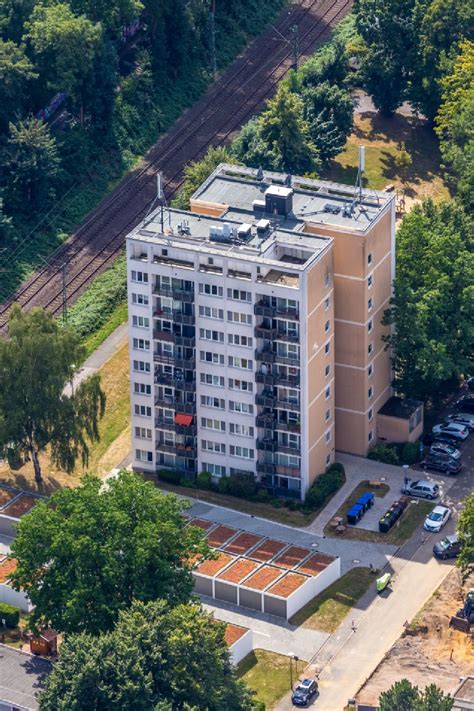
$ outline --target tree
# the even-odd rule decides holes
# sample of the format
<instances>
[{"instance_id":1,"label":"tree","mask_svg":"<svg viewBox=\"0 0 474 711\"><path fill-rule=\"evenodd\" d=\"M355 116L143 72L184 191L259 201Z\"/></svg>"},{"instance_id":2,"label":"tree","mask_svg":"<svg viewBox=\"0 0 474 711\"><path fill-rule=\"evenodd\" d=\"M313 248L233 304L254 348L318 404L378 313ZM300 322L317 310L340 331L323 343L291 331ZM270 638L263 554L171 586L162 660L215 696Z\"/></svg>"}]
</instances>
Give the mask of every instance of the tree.
<instances>
[{"instance_id":1,"label":"tree","mask_svg":"<svg viewBox=\"0 0 474 711\"><path fill-rule=\"evenodd\" d=\"M99 440L98 424L105 407L105 396L100 387L100 377L95 375L83 380L70 397L64 393L65 384L71 382L75 365L81 361L84 351L77 336L70 329L60 329L52 316L41 309L34 309L25 315L17 304L12 310L8 326L8 340L0 340L0 448L11 447L32 459L37 483L41 485L42 477L38 455L50 446L52 461L70 473L80 457L84 465L88 460L89 448L88 441Z\"/></svg>"},{"instance_id":2,"label":"tree","mask_svg":"<svg viewBox=\"0 0 474 711\"><path fill-rule=\"evenodd\" d=\"M468 211L472 212L474 208L474 43L466 40L460 44L460 52L453 64L452 69L441 81L442 95L442 103L436 119L436 131L440 139L440 147L442 156L445 163L450 169L460 196Z\"/></svg>"},{"instance_id":3,"label":"tree","mask_svg":"<svg viewBox=\"0 0 474 711\"><path fill-rule=\"evenodd\" d=\"M460 514L458 522L458 534L461 545L461 552L457 560L457 565L461 570L463 574L466 578L474 569L474 494L472 493L465 498L463 509Z\"/></svg>"},{"instance_id":4,"label":"tree","mask_svg":"<svg viewBox=\"0 0 474 711\"><path fill-rule=\"evenodd\" d=\"M10 124L9 131L9 136L4 154L3 163L5 173L6 187L4 193L6 205L10 212L17 210L24 214L30 215L33 211L44 210L45 206L55 198L55 191L60 175L60 158L57 145L46 124L34 118L30 118L15 124Z\"/></svg>"},{"instance_id":5,"label":"tree","mask_svg":"<svg viewBox=\"0 0 474 711\"><path fill-rule=\"evenodd\" d=\"M12 231L12 218L5 214L3 207L3 200L4 199L0 198L0 251L2 248L2 244L4 247L7 243ZM0 253L1 256L1 250Z\"/></svg>"},{"instance_id":6,"label":"tree","mask_svg":"<svg viewBox=\"0 0 474 711\"><path fill-rule=\"evenodd\" d=\"M350 94L336 85L332 85L328 82L324 82L305 91L303 95L304 107L304 116L307 122L311 139L317 150L321 160L326 161L335 156L342 150L353 127L353 104Z\"/></svg>"},{"instance_id":7,"label":"tree","mask_svg":"<svg viewBox=\"0 0 474 711\"><path fill-rule=\"evenodd\" d=\"M474 286L474 270L472 221L454 201L435 204L429 200L415 207L404 219L397 233L397 270L394 285L394 297L390 310L384 315L384 323L396 326L395 330L386 340L393 350L396 388L406 396L424 398L435 397L446 381L468 372L474 339Z\"/></svg>"},{"instance_id":8,"label":"tree","mask_svg":"<svg viewBox=\"0 0 474 711\"><path fill-rule=\"evenodd\" d=\"M224 637L224 626L202 611L200 605L193 603L170 608L164 601L146 603L134 602L130 610L121 612L115 630L95 637L85 634L67 636L61 648L61 655L46 683L46 688L40 697L40 710L51 711L110 711L117 709L124 711L175 710L204 711L250 711L252 704L249 690L236 678Z\"/></svg>"},{"instance_id":9,"label":"tree","mask_svg":"<svg viewBox=\"0 0 474 711\"><path fill-rule=\"evenodd\" d=\"M115 38L120 35L122 27L127 25L140 15L144 5L138 0L71 0L69 4L74 13L85 16L93 22L100 22L110 35Z\"/></svg>"},{"instance_id":10,"label":"tree","mask_svg":"<svg viewBox=\"0 0 474 711\"><path fill-rule=\"evenodd\" d=\"M193 162L187 165L184 170L185 179L178 196L173 203L175 207L182 209L188 210L190 206L190 198L198 188L211 174L216 169L219 164L223 163L236 162L231 156L227 148L210 146L206 154L201 160Z\"/></svg>"},{"instance_id":11,"label":"tree","mask_svg":"<svg viewBox=\"0 0 474 711\"><path fill-rule=\"evenodd\" d=\"M172 605L189 601L193 586L191 570L196 555L208 555L208 548L197 528L186 526L182 513L185 505L175 497L163 494L150 483L127 471L122 471L118 477L108 481L105 487L100 479L89 475L84 478L80 487L56 492L47 503L41 503L19 523L17 535L12 545L12 555L18 560L18 567L12 578L16 587L22 587L35 607L31 617L33 625L50 624L57 630L68 633L85 631L94 634L111 629L116 621L120 610L129 608L134 598L146 601L162 598Z\"/></svg>"},{"instance_id":12,"label":"tree","mask_svg":"<svg viewBox=\"0 0 474 711\"><path fill-rule=\"evenodd\" d=\"M365 43L365 51L362 57L361 75L366 88L372 97L376 108L384 114L390 115L404 100L412 70L416 62L417 39L417 30L413 12L416 0L355 0L354 7L357 29Z\"/></svg>"},{"instance_id":13,"label":"tree","mask_svg":"<svg viewBox=\"0 0 474 711\"><path fill-rule=\"evenodd\" d=\"M24 47L18 45L11 41L4 41L0 39L0 132L6 130L10 121L17 120L22 117L25 107L29 83L38 76L35 72L33 65L26 55Z\"/></svg>"},{"instance_id":14,"label":"tree","mask_svg":"<svg viewBox=\"0 0 474 711\"><path fill-rule=\"evenodd\" d=\"M31 45L36 64L49 91L64 92L69 95L72 106L79 114L82 125L84 121L85 101L88 85L93 79L93 69L97 70L95 59L102 45L102 26L98 23L94 23L84 16L76 16L68 5L61 3L46 6L41 4L36 5L32 12L31 19L27 24L28 33L25 37Z\"/></svg>"},{"instance_id":15,"label":"tree","mask_svg":"<svg viewBox=\"0 0 474 711\"><path fill-rule=\"evenodd\" d=\"M426 687L425 691L420 691L417 686L413 686L406 678L399 681L395 682L391 688L380 695L379 702L379 711L451 711L453 704L453 699L449 696L444 694L436 685L432 684Z\"/></svg>"}]
</instances>

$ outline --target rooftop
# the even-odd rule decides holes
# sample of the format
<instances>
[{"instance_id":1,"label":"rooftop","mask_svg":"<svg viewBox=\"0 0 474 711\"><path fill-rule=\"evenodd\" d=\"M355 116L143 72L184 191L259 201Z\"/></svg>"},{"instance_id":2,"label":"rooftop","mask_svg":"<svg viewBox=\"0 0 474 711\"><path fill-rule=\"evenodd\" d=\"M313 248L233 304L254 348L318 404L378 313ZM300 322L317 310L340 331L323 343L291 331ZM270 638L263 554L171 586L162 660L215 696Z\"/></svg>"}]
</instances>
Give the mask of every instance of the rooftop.
<instances>
[{"instance_id":1,"label":"rooftop","mask_svg":"<svg viewBox=\"0 0 474 711\"><path fill-rule=\"evenodd\" d=\"M291 546L278 557L274 561L275 564L285 568L292 568L299 564L307 557L309 552L308 549L296 546Z\"/></svg>"},{"instance_id":2,"label":"rooftop","mask_svg":"<svg viewBox=\"0 0 474 711\"><path fill-rule=\"evenodd\" d=\"M225 635L225 640L228 646L230 647L234 644L250 630L248 629L231 623L227 623L224 635Z\"/></svg>"},{"instance_id":3,"label":"rooftop","mask_svg":"<svg viewBox=\"0 0 474 711\"><path fill-rule=\"evenodd\" d=\"M207 535L207 539L210 546L215 547L220 547L236 534L238 530L227 527L223 525L219 525L218 527L214 529Z\"/></svg>"},{"instance_id":4,"label":"rooftop","mask_svg":"<svg viewBox=\"0 0 474 711\"><path fill-rule=\"evenodd\" d=\"M277 580L284 572L281 568L277 568L269 565L265 565L245 581L244 586L245 587L256 590L261 591L265 590L269 585Z\"/></svg>"},{"instance_id":5,"label":"rooftop","mask_svg":"<svg viewBox=\"0 0 474 711\"><path fill-rule=\"evenodd\" d=\"M403 419L409 419L414 413L423 403L417 400L392 396L384 404L381 408L378 413L380 415L390 416Z\"/></svg>"},{"instance_id":6,"label":"rooftop","mask_svg":"<svg viewBox=\"0 0 474 711\"><path fill-rule=\"evenodd\" d=\"M0 648L1 681L0 690L0 701L13 707L22 707L28 709L35 710L39 707L35 695L43 689L47 677L52 669L52 664L47 660L25 653L2 644Z\"/></svg>"},{"instance_id":7,"label":"rooftop","mask_svg":"<svg viewBox=\"0 0 474 711\"><path fill-rule=\"evenodd\" d=\"M454 699L461 701L466 701L474 704L474 676L467 676L461 683L454 694Z\"/></svg>"},{"instance_id":8,"label":"rooftop","mask_svg":"<svg viewBox=\"0 0 474 711\"><path fill-rule=\"evenodd\" d=\"M277 540L271 539L267 539L264 543L251 552L251 557L257 560L262 562L266 562L273 558L274 556L285 548L287 544Z\"/></svg>"},{"instance_id":9,"label":"rooftop","mask_svg":"<svg viewBox=\"0 0 474 711\"><path fill-rule=\"evenodd\" d=\"M202 519L197 518L193 518L189 523L194 526L206 531L213 527L214 523L210 521Z\"/></svg>"},{"instance_id":10,"label":"rooftop","mask_svg":"<svg viewBox=\"0 0 474 711\"><path fill-rule=\"evenodd\" d=\"M237 536L232 542L225 546L224 551L238 555L242 555L244 554L253 547L259 542L262 541L262 537L254 534L244 532Z\"/></svg>"},{"instance_id":11,"label":"rooftop","mask_svg":"<svg viewBox=\"0 0 474 711\"><path fill-rule=\"evenodd\" d=\"M295 573L288 573L281 579L274 584L267 592L282 598L288 598L303 584L308 581L308 577Z\"/></svg>"},{"instance_id":12,"label":"rooftop","mask_svg":"<svg viewBox=\"0 0 474 711\"><path fill-rule=\"evenodd\" d=\"M335 559L333 556L323 554L319 553L316 553L309 558L297 568L298 572L313 576L317 575L330 565Z\"/></svg>"},{"instance_id":13,"label":"rooftop","mask_svg":"<svg viewBox=\"0 0 474 711\"><path fill-rule=\"evenodd\" d=\"M258 567L259 564L248 559L241 558L217 576L219 579L235 583L239 583L243 580Z\"/></svg>"},{"instance_id":14,"label":"rooftop","mask_svg":"<svg viewBox=\"0 0 474 711\"><path fill-rule=\"evenodd\" d=\"M0 508L4 507L7 504L17 495L17 492L15 492L9 489L3 488L5 487L0 487Z\"/></svg>"},{"instance_id":15,"label":"rooftop","mask_svg":"<svg viewBox=\"0 0 474 711\"><path fill-rule=\"evenodd\" d=\"M5 556L0 558L0 583L4 583L9 580L10 576L14 573L17 567L17 561L14 559Z\"/></svg>"},{"instance_id":16,"label":"rooftop","mask_svg":"<svg viewBox=\"0 0 474 711\"><path fill-rule=\"evenodd\" d=\"M230 563L236 559L234 557L223 553L220 553L216 559L208 559L202 562L198 567L196 571L201 574L207 576L212 577L216 575L225 567Z\"/></svg>"},{"instance_id":17,"label":"rooftop","mask_svg":"<svg viewBox=\"0 0 474 711\"><path fill-rule=\"evenodd\" d=\"M19 518L30 511L41 499L40 498L27 493L21 493L21 494L3 509L2 509L1 513L15 518Z\"/></svg>"}]
</instances>

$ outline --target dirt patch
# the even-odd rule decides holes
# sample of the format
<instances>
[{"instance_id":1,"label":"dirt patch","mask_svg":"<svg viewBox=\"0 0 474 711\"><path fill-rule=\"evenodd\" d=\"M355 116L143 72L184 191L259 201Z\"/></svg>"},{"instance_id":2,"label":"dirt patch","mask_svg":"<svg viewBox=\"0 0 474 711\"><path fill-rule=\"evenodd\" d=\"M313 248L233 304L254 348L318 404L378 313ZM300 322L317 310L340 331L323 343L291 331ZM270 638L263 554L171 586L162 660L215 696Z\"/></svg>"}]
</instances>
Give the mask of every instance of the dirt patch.
<instances>
[{"instance_id":1,"label":"dirt patch","mask_svg":"<svg viewBox=\"0 0 474 711\"><path fill-rule=\"evenodd\" d=\"M433 682L446 693L452 693L459 683L459 677L472 673L473 655L473 648L470 636L449 627L449 619L461 605L466 590L474 585L474 575L468 580L461 591L459 572L454 569L412 622L407 632L395 644L387 654L384 660L363 687L357 696L359 703L376 705L381 692L389 688L395 681L405 678L421 688Z\"/></svg>"}]
</instances>

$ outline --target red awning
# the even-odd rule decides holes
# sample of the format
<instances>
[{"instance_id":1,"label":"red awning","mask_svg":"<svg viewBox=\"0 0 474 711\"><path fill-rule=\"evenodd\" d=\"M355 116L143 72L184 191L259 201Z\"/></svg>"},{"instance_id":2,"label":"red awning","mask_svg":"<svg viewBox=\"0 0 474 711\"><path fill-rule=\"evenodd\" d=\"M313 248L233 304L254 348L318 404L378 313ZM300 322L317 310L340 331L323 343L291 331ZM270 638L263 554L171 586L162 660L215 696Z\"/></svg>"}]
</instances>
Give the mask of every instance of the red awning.
<instances>
[{"instance_id":1,"label":"red awning","mask_svg":"<svg viewBox=\"0 0 474 711\"><path fill-rule=\"evenodd\" d=\"M178 425L183 425L188 426L192 424L193 420L193 416L191 415L177 413L175 416L175 424Z\"/></svg>"}]
</instances>

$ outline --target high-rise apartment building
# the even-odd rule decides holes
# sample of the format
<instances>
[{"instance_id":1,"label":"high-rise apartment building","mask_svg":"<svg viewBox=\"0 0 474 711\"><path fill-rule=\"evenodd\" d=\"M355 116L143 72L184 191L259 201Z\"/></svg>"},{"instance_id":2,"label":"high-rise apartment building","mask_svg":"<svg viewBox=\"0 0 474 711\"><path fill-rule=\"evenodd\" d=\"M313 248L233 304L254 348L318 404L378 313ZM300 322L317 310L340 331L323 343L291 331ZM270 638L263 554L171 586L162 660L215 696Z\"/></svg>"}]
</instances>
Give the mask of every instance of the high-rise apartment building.
<instances>
[{"instance_id":1,"label":"high-rise apartment building","mask_svg":"<svg viewBox=\"0 0 474 711\"><path fill-rule=\"evenodd\" d=\"M260 174L251 169L221 164L192 197L190 211L158 208L127 237L132 426L134 466L142 470L178 469L190 477L207 470L216 477L249 471L273 492L301 498L314 480L334 459L336 449L362 455L376 439L376 413L391 395L390 355L385 348L381 318L389 302L394 271L395 204L393 195L365 190L356 194L347 186L271 173Z\"/></svg>"}]
</instances>

